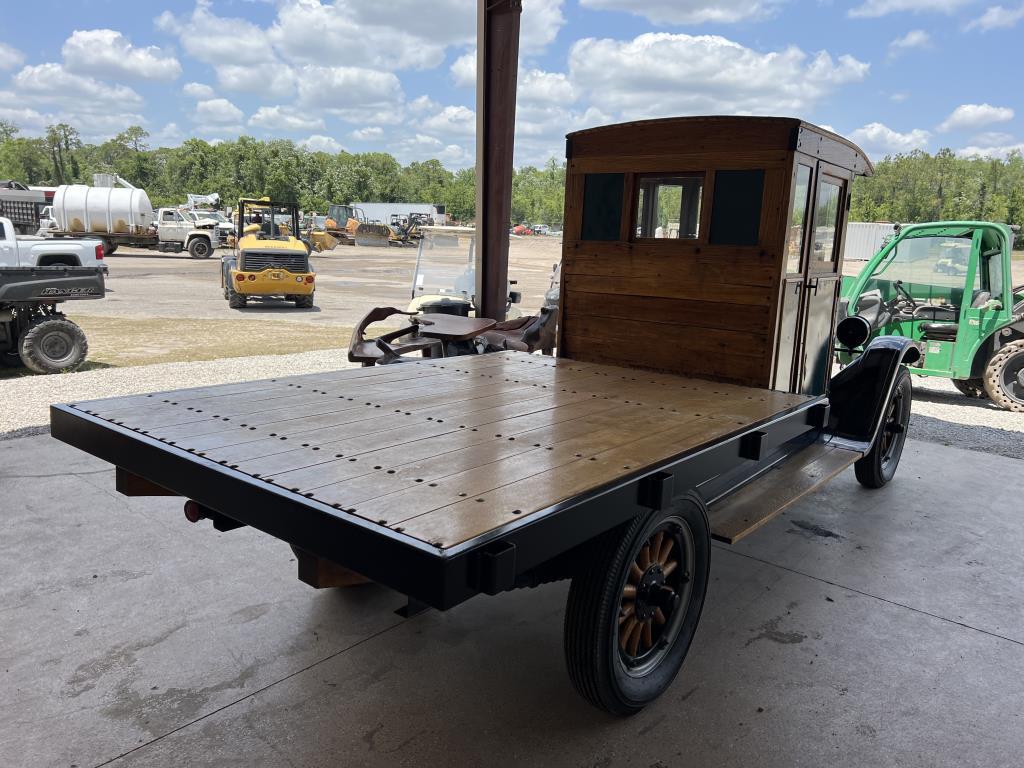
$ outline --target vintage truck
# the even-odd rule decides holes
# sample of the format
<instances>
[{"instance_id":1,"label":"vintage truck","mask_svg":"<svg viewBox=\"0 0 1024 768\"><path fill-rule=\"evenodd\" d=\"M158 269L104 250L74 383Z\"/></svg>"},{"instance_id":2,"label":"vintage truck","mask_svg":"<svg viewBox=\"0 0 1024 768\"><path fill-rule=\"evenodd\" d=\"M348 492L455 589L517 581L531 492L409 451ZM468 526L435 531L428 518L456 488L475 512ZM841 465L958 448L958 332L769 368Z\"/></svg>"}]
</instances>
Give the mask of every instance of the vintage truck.
<instances>
[{"instance_id":1,"label":"vintage truck","mask_svg":"<svg viewBox=\"0 0 1024 768\"><path fill-rule=\"evenodd\" d=\"M36 238L16 238L14 224L8 219L0 217L0 363L6 367L26 367L36 373L54 373L73 370L84 362L88 348L86 337L80 327L57 310L57 304L68 300L97 299L105 295L103 252L102 244L95 240L62 240L57 242Z\"/></svg>"},{"instance_id":2,"label":"vintage truck","mask_svg":"<svg viewBox=\"0 0 1024 768\"><path fill-rule=\"evenodd\" d=\"M906 365L918 359L918 349L909 339L879 336L864 345L862 355L833 377L831 371L849 187L855 175L873 172L863 150L827 130L790 118L688 117L602 127L570 134L556 358L513 351L463 357L407 358L394 364L58 405L51 409L52 436L113 463L122 494L184 496L187 520L209 520L219 532L250 525L293 546L301 579L319 588L353 583L353 572L409 596L406 614L427 605L446 611L473 597L569 578L564 647L570 679L586 701L620 716L637 712L670 687L696 634L710 575L712 538L734 543L852 464L860 483L874 489L893 479L907 434L912 395ZM665 238L669 220L681 223Z\"/></svg>"}]
</instances>

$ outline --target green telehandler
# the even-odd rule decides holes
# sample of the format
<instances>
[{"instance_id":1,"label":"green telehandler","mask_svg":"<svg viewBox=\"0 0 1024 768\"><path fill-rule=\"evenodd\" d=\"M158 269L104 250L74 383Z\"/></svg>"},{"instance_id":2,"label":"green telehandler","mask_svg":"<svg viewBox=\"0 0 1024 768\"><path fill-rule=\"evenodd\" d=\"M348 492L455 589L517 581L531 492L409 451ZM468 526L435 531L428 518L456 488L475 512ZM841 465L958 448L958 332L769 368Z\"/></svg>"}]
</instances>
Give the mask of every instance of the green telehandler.
<instances>
[{"instance_id":1,"label":"green telehandler","mask_svg":"<svg viewBox=\"0 0 1024 768\"><path fill-rule=\"evenodd\" d=\"M845 324L846 339L839 339L839 362L845 364L858 356L864 341L882 334L902 336L916 341L923 355L911 370L914 374L949 378L962 393L970 397L987 397L996 405L1008 411L1024 412L1024 285L1013 286L1011 255L1014 235L1007 225L985 222L932 222L897 228L897 235L869 261L857 277L844 277L839 316L858 316L863 322Z\"/></svg>"}]
</instances>

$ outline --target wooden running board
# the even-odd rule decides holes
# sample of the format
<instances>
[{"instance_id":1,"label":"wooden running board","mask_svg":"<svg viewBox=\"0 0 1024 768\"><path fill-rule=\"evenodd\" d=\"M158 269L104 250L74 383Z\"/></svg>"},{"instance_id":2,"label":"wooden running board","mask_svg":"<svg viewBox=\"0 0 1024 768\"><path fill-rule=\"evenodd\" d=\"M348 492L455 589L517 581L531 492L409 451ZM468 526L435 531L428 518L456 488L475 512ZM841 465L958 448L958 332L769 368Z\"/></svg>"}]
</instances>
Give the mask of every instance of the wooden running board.
<instances>
[{"instance_id":1,"label":"wooden running board","mask_svg":"<svg viewBox=\"0 0 1024 768\"><path fill-rule=\"evenodd\" d=\"M766 523L800 498L822 486L862 456L858 452L818 443L800 451L711 507L709 515L713 538L731 544L735 543Z\"/></svg>"}]
</instances>

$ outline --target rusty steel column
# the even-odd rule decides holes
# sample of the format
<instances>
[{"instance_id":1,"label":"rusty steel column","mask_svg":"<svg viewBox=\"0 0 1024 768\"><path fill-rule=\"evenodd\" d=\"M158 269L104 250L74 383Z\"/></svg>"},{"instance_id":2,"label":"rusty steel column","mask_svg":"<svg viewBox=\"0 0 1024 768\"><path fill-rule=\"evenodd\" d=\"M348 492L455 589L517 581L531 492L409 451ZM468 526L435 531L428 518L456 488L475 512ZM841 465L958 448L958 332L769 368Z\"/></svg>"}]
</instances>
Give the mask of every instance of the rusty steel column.
<instances>
[{"instance_id":1,"label":"rusty steel column","mask_svg":"<svg viewBox=\"0 0 1024 768\"><path fill-rule=\"evenodd\" d=\"M510 218L519 40L522 0L478 0L477 67L476 204L477 256L477 316L504 320L508 293L508 230Z\"/></svg>"}]
</instances>

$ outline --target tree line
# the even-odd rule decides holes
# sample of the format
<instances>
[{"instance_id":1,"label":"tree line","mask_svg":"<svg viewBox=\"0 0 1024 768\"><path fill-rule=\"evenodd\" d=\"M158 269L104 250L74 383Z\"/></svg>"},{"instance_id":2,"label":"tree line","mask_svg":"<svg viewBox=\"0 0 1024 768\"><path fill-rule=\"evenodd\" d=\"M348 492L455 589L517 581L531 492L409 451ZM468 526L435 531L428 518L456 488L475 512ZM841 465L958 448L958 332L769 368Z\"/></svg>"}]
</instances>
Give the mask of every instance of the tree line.
<instances>
[{"instance_id":1,"label":"tree line","mask_svg":"<svg viewBox=\"0 0 1024 768\"><path fill-rule=\"evenodd\" d=\"M259 140L246 136L213 144L194 137L173 148L148 146L149 133L135 125L102 144L85 144L74 127L64 123L49 126L42 137L23 137L15 124L0 119L0 177L34 184L91 183L93 172L115 173L147 190L154 207L182 204L187 193L219 193L226 204L243 196L269 196L274 199L298 201L303 210L325 211L329 203L411 201L445 205L450 216L461 221L472 221L475 215L475 171L471 168L451 171L435 159L401 165L390 153L332 153L309 151L289 140ZM964 157L944 148L933 155L919 151L886 157L875 165L875 176L855 181L850 220L910 223L929 220L976 219L1024 225L1024 156L1014 152L1004 159ZM561 225L563 217L565 166L552 158L543 168L528 166L514 171L511 222Z\"/></svg>"},{"instance_id":2,"label":"tree line","mask_svg":"<svg viewBox=\"0 0 1024 768\"><path fill-rule=\"evenodd\" d=\"M114 173L146 191L155 207L183 204L188 193L203 194L218 193L226 205L241 197L251 196L298 202L303 210L325 212L329 203L370 202L422 202L445 205L449 215L459 221L472 221L475 214L475 172L473 168L451 171L435 159L401 165L391 154L380 152L334 154L307 150L289 140L259 140L246 136L213 144L193 137L177 147L149 148L147 131L135 125L102 144L85 144L74 127L63 123L49 126L42 137L22 137L16 125L0 119L0 177L34 185L91 184L93 173ZM562 225L565 167L553 159L542 168L524 167L516 170L513 181L512 222Z\"/></svg>"}]
</instances>

